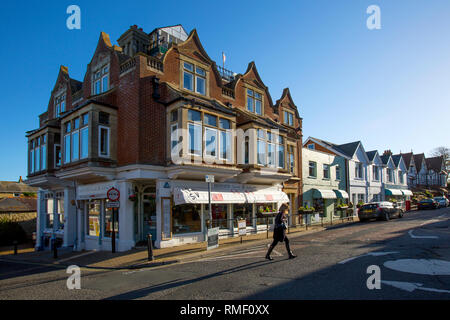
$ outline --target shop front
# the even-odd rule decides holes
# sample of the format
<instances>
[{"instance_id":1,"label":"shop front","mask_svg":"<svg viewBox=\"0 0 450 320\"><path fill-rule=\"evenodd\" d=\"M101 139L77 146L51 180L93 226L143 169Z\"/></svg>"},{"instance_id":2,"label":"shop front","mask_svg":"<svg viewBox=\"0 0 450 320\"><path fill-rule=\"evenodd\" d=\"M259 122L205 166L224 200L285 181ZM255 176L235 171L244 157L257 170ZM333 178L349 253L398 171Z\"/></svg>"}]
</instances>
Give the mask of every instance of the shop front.
<instances>
[{"instance_id":1,"label":"shop front","mask_svg":"<svg viewBox=\"0 0 450 320\"><path fill-rule=\"evenodd\" d=\"M205 234L210 223L214 227L219 227L219 238L238 236L238 226L237 221L242 220L246 222L247 233L254 233L265 230L269 222L272 226L274 214L282 203L289 203L289 197L281 190L281 186L272 186L217 183L212 184L211 195L211 215L212 221L210 221L209 208L208 187L205 182L195 181L161 180L157 182L158 206L158 215L159 219L157 240L155 244L158 247L167 247L190 243L205 241Z\"/></svg>"}]
</instances>

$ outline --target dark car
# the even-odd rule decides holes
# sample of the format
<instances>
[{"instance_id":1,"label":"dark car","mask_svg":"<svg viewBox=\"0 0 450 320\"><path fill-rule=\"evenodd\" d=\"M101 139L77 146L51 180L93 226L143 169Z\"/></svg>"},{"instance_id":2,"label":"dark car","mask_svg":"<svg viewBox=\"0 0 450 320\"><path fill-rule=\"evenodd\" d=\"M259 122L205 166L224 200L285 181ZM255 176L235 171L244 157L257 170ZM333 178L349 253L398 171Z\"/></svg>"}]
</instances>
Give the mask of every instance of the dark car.
<instances>
[{"instance_id":1,"label":"dark car","mask_svg":"<svg viewBox=\"0 0 450 320\"><path fill-rule=\"evenodd\" d=\"M365 204L361 206L358 210L358 216L360 221L363 222L372 219L381 219L387 221L393 217L397 217L402 218L404 212L401 207L396 207L393 203L384 201L386 202L374 202Z\"/></svg>"},{"instance_id":2,"label":"dark car","mask_svg":"<svg viewBox=\"0 0 450 320\"><path fill-rule=\"evenodd\" d=\"M439 203L436 201L432 199L424 199L418 202L418 210L431 209L435 209L439 207Z\"/></svg>"}]
</instances>

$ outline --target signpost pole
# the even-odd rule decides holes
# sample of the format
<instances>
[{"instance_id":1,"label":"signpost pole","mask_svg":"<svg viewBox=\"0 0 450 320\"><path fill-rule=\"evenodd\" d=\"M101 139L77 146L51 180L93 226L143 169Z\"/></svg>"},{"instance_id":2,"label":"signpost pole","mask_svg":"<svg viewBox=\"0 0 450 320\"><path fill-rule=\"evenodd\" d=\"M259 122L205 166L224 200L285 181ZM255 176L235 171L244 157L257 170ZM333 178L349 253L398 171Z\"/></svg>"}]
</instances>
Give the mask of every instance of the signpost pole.
<instances>
[{"instance_id":1,"label":"signpost pole","mask_svg":"<svg viewBox=\"0 0 450 320\"><path fill-rule=\"evenodd\" d=\"M116 242L115 239L115 213L117 209L115 208L113 208L112 213L112 237L111 241L112 245L112 253L114 253L116 252L115 243Z\"/></svg>"},{"instance_id":2,"label":"signpost pole","mask_svg":"<svg viewBox=\"0 0 450 320\"><path fill-rule=\"evenodd\" d=\"M211 202L211 183L209 180L208 185L208 194L209 210L209 227L211 230L212 226L212 219Z\"/></svg>"}]
</instances>

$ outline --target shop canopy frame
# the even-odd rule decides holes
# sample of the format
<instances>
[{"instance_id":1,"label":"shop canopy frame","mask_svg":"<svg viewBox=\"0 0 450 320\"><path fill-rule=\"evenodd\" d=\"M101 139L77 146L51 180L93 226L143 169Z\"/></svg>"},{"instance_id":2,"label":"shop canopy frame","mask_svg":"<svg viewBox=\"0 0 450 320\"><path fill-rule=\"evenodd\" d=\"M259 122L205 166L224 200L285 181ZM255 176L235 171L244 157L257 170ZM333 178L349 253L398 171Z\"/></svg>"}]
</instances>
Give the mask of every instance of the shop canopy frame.
<instances>
[{"instance_id":1,"label":"shop canopy frame","mask_svg":"<svg viewBox=\"0 0 450 320\"><path fill-rule=\"evenodd\" d=\"M403 189L401 189L401 193L402 191L403 195L408 196L413 196L413 194L411 190Z\"/></svg>"},{"instance_id":2,"label":"shop canopy frame","mask_svg":"<svg viewBox=\"0 0 450 320\"><path fill-rule=\"evenodd\" d=\"M314 198L316 198L321 199L319 198L326 199L337 199L336 193L332 190L324 189L320 189L314 188L313 197Z\"/></svg>"},{"instance_id":3,"label":"shop canopy frame","mask_svg":"<svg viewBox=\"0 0 450 320\"><path fill-rule=\"evenodd\" d=\"M343 190L337 189L333 189L333 190L335 193L337 197L337 198L344 199L349 199L349 196L347 192Z\"/></svg>"},{"instance_id":4,"label":"shop canopy frame","mask_svg":"<svg viewBox=\"0 0 450 320\"><path fill-rule=\"evenodd\" d=\"M385 195L390 196L403 196L403 193L401 189L390 189L386 188L385 191Z\"/></svg>"}]
</instances>

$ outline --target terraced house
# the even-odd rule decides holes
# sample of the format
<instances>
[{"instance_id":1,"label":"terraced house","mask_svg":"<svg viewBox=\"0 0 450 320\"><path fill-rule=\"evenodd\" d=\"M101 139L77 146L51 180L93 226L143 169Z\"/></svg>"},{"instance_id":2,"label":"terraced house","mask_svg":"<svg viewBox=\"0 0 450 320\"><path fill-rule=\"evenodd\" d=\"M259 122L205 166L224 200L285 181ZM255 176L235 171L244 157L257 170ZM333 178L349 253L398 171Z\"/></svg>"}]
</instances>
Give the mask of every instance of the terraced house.
<instances>
[{"instance_id":1,"label":"terraced house","mask_svg":"<svg viewBox=\"0 0 450 320\"><path fill-rule=\"evenodd\" d=\"M259 76L255 63L251 62L244 73L235 73L217 66L205 51L195 29L188 34L180 24L146 32L134 25L118 39L118 45L112 45L108 35L102 32L93 56L87 67L83 82L70 78L68 67L61 67L46 111L39 116L39 128L28 132L28 184L41 188L38 197L37 247L47 248L50 236L60 238L64 246L73 246L75 250L88 249L111 250L111 231L117 231L116 248L120 251L128 250L151 234L157 248L186 243L204 241L208 216L208 193L204 175L213 175L215 179L212 189L212 211L213 226L218 226L222 237L234 236L237 230L236 218L246 219L248 231L257 232L265 227L264 212L276 210L282 202L290 202L293 208L298 208L302 185L301 180L302 118L287 88L274 103L267 87ZM120 205L117 222L113 223L106 193L112 186L120 191Z\"/></svg>"}]
</instances>

